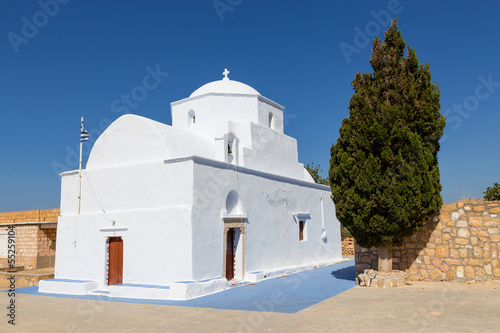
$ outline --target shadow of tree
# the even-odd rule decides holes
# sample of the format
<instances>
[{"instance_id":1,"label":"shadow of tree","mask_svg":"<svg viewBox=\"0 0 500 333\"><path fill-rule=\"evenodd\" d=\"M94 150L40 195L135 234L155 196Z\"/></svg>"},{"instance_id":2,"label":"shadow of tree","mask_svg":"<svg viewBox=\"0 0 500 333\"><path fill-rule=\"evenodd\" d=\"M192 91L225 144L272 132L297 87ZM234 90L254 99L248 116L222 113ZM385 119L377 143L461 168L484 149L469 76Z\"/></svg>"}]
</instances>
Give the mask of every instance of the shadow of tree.
<instances>
[{"instance_id":1,"label":"shadow of tree","mask_svg":"<svg viewBox=\"0 0 500 333\"><path fill-rule=\"evenodd\" d=\"M355 269L354 265L352 266L346 267L341 269L332 271L331 275L336 278L339 279L353 281L355 281Z\"/></svg>"},{"instance_id":2,"label":"shadow of tree","mask_svg":"<svg viewBox=\"0 0 500 333\"><path fill-rule=\"evenodd\" d=\"M393 247L393 264L392 269L404 271L409 275L419 275L419 266L431 264L434 254L436 246L434 244L428 245L432 237L441 237L441 231L436 230L440 220L440 215L435 215L428 221L424 222L421 230L409 237L405 237L401 245ZM367 249L355 244L355 262L356 260L355 270L356 274L360 274L366 269L378 270L378 252L376 247Z\"/></svg>"},{"instance_id":3,"label":"shadow of tree","mask_svg":"<svg viewBox=\"0 0 500 333\"><path fill-rule=\"evenodd\" d=\"M425 222L422 229L414 234L413 236L405 238L403 243L400 247L396 246L393 249L393 269L404 271L411 269L416 271L408 272L411 274L417 274L416 267L416 261L419 256L423 257L423 250L427 248L431 236L434 232L439 222L439 215L434 217L429 221Z\"/></svg>"}]
</instances>

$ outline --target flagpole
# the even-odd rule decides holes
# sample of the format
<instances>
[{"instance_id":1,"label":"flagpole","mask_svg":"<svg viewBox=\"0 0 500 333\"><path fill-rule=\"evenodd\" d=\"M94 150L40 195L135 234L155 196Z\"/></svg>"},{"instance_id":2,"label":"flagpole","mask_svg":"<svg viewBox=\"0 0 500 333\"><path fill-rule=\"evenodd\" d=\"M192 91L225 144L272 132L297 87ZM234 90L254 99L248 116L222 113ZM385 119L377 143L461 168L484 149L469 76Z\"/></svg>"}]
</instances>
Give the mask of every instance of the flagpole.
<instances>
[{"instance_id":1,"label":"flagpole","mask_svg":"<svg viewBox=\"0 0 500 333\"><path fill-rule=\"evenodd\" d=\"M80 214L81 202L81 188L82 170L82 139L80 139L80 144L79 163L79 182L78 201L78 215ZM82 115L81 119L82 125L84 119Z\"/></svg>"}]
</instances>

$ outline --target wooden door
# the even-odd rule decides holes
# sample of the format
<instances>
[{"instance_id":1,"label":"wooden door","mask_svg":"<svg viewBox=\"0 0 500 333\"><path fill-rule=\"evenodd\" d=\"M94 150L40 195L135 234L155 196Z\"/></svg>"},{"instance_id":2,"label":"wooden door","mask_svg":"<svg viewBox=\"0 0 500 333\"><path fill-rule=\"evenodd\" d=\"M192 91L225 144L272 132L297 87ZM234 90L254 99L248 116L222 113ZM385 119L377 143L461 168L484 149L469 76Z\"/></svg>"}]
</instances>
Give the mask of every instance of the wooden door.
<instances>
[{"instance_id":1,"label":"wooden door","mask_svg":"<svg viewBox=\"0 0 500 333\"><path fill-rule=\"evenodd\" d=\"M123 279L122 277L123 271L123 241L121 237L109 237L109 251L108 274L108 285L112 285L121 284Z\"/></svg>"},{"instance_id":2,"label":"wooden door","mask_svg":"<svg viewBox=\"0 0 500 333\"><path fill-rule=\"evenodd\" d=\"M235 235L234 228L233 230L232 228L228 230L227 234L227 238L226 259L226 280L230 280L234 278L234 233Z\"/></svg>"}]
</instances>

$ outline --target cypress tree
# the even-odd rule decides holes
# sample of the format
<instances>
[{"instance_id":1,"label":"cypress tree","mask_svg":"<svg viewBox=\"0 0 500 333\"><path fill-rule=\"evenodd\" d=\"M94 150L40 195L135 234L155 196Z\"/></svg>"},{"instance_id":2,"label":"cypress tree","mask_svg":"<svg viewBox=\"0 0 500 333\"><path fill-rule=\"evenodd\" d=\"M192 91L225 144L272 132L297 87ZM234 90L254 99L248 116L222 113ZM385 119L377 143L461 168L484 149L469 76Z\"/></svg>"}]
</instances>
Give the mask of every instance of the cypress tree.
<instances>
[{"instance_id":1,"label":"cypress tree","mask_svg":"<svg viewBox=\"0 0 500 333\"><path fill-rule=\"evenodd\" d=\"M350 117L343 120L338 141L332 145L329 175L337 217L362 247L378 246L379 252L379 270L387 271L392 269L392 244L401 244L404 237L410 236L422 228L423 223L440 210L442 203L440 177L437 155L440 147L439 142L445 126L445 119L440 113L440 93L437 84L431 81L429 65L420 64L413 48L406 46L397 25L397 20L393 20L382 42L375 37L370 62L374 73L356 74L352 84L354 91L349 103Z\"/></svg>"}]
</instances>

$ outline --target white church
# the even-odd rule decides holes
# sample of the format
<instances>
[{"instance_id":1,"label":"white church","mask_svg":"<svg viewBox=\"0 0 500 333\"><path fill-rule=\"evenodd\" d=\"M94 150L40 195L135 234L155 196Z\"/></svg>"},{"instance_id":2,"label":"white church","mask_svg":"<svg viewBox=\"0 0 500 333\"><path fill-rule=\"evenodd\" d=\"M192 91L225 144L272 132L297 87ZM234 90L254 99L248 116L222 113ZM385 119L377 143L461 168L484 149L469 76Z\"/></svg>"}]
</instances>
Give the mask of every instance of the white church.
<instances>
[{"instance_id":1,"label":"white church","mask_svg":"<svg viewBox=\"0 0 500 333\"><path fill-rule=\"evenodd\" d=\"M102 294L113 297L165 299L187 299L225 290L232 281L257 281L294 272L336 263L342 260L339 222L336 217L329 187L315 183L303 165L298 163L297 140L284 134L282 106L265 97L248 85L229 79L225 69L223 79L206 84L196 90L187 98L171 103L172 126L134 115L124 115L111 124L95 143L81 177L81 207L78 208L79 170L62 173L61 214L58 221L55 279L40 281L39 292L82 295L87 294Z\"/></svg>"}]
</instances>

